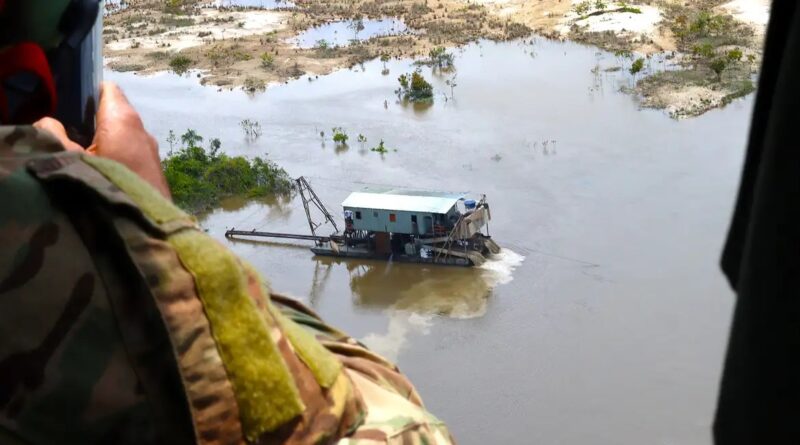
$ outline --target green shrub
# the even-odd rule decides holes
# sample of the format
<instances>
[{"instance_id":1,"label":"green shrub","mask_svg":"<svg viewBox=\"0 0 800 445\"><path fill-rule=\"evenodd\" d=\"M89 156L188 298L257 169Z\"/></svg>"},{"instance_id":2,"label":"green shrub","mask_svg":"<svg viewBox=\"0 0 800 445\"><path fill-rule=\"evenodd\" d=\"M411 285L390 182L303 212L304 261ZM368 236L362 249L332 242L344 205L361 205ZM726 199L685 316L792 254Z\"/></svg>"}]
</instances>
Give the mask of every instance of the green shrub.
<instances>
[{"instance_id":1,"label":"green shrub","mask_svg":"<svg viewBox=\"0 0 800 445\"><path fill-rule=\"evenodd\" d=\"M711 62L709 66L714 72L717 76L717 81L721 80L721 75L727 65L727 60L723 58L717 58Z\"/></svg>"},{"instance_id":2,"label":"green shrub","mask_svg":"<svg viewBox=\"0 0 800 445\"><path fill-rule=\"evenodd\" d=\"M286 172L271 161L256 157L252 161L240 156L231 157L225 154L218 154L222 143L217 139L211 139L209 151L201 147L202 137L192 130L188 130L180 137L183 145L176 153L170 155L162 161L162 168L171 190L174 202L186 210L194 212L211 208L218 204L221 199L228 196L241 195L253 197L276 193L289 193L293 188L293 183Z\"/></svg>"},{"instance_id":3,"label":"green shrub","mask_svg":"<svg viewBox=\"0 0 800 445\"><path fill-rule=\"evenodd\" d=\"M170 60L169 65L174 72L178 74L183 74L189 69L193 62L190 58L181 54L177 54Z\"/></svg>"},{"instance_id":4,"label":"green shrub","mask_svg":"<svg viewBox=\"0 0 800 445\"><path fill-rule=\"evenodd\" d=\"M592 6L591 2L589 1L583 1L573 6L574 11L577 15L582 16L589 12L591 10Z\"/></svg>"},{"instance_id":5,"label":"green shrub","mask_svg":"<svg viewBox=\"0 0 800 445\"><path fill-rule=\"evenodd\" d=\"M629 70L630 74L634 75L641 71L643 69L644 65L644 59L642 58L637 58L632 64L630 69Z\"/></svg>"},{"instance_id":6,"label":"green shrub","mask_svg":"<svg viewBox=\"0 0 800 445\"><path fill-rule=\"evenodd\" d=\"M728 51L726 55L727 60L730 62L737 62L741 60L743 56L743 52L738 48L734 48L734 49Z\"/></svg>"},{"instance_id":7,"label":"green shrub","mask_svg":"<svg viewBox=\"0 0 800 445\"><path fill-rule=\"evenodd\" d=\"M261 67L265 69L269 69L273 67L274 65L274 55L270 53L266 52L265 52L260 55L261 61Z\"/></svg>"},{"instance_id":8,"label":"green shrub","mask_svg":"<svg viewBox=\"0 0 800 445\"><path fill-rule=\"evenodd\" d=\"M706 58L713 57L715 53L714 46L709 43L702 44L697 44L692 48L692 52L696 55Z\"/></svg>"},{"instance_id":9,"label":"green shrub","mask_svg":"<svg viewBox=\"0 0 800 445\"><path fill-rule=\"evenodd\" d=\"M383 139L382 141L382 138L377 146L370 149L371 151L376 152L382 154L388 153L390 151L385 147Z\"/></svg>"},{"instance_id":10,"label":"green shrub","mask_svg":"<svg viewBox=\"0 0 800 445\"><path fill-rule=\"evenodd\" d=\"M338 145L347 145L347 140L350 138L342 127L334 127L332 129L333 135L332 140Z\"/></svg>"},{"instance_id":11,"label":"green shrub","mask_svg":"<svg viewBox=\"0 0 800 445\"><path fill-rule=\"evenodd\" d=\"M408 89L409 84L408 83L408 75L406 74L402 74L398 77L398 81L401 87L401 89L405 90Z\"/></svg>"},{"instance_id":12,"label":"green shrub","mask_svg":"<svg viewBox=\"0 0 800 445\"><path fill-rule=\"evenodd\" d=\"M412 75L403 74L398 78L401 88L398 92L406 99L413 101L425 101L432 100L433 96L433 87L419 72L415 71L410 74Z\"/></svg>"}]
</instances>

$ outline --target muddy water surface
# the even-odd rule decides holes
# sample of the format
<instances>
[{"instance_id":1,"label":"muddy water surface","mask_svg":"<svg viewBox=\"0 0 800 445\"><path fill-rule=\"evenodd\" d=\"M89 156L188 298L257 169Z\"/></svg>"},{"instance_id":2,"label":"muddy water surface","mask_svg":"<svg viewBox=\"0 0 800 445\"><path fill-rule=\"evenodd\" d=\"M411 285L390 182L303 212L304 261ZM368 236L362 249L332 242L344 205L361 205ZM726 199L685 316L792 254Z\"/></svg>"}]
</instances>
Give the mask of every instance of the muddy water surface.
<instances>
[{"instance_id":1,"label":"muddy water surface","mask_svg":"<svg viewBox=\"0 0 800 445\"><path fill-rule=\"evenodd\" d=\"M398 362L418 386L429 408L449 423L460 443L710 444L710 427L733 298L717 267L741 165L751 103L750 98L691 120L675 121L658 111L640 110L633 98L617 91L632 82L625 71L603 71L620 63L613 55L570 43L476 43L457 53L454 90L444 83L455 75L423 71L435 86L435 104L417 108L399 103L393 93L398 75L413 69L410 60L389 62L386 76L379 61L310 81L306 77L255 96L199 86L196 79L164 74L148 78L110 72L106 76L121 83L166 151L167 131L193 128L208 138L219 137L230 154L267 155L296 176L304 175L334 214L349 191L375 184L486 193L492 206L491 234L506 250L482 268L466 269L313 258L306 245L223 240L226 227L307 233L308 227L299 200L231 201L202 218L202 225L268 276L274 288L299 297L329 320ZM265 133L255 142L247 143L238 124L244 118L259 120ZM332 126L342 126L350 133L351 146L336 148L330 139ZM368 150L382 138L393 151L382 156ZM359 132L369 139L364 145L354 141Z\"/></svg>"},{"instance_id":2,"label":"muddy water surface","mask_svg":"<svg viewBox=\"0 0 800 445\"><path fill-rule=\"evenodd\" d=\"M322 40L331 47L338 46L346 46L355 41L367 40L373 37L406 34L408 29L402 20L390 18L380 19L346 20L327 23L304 31L289 41L300 48L312 48L319 45Z\"/></svg>"}]
</instances>

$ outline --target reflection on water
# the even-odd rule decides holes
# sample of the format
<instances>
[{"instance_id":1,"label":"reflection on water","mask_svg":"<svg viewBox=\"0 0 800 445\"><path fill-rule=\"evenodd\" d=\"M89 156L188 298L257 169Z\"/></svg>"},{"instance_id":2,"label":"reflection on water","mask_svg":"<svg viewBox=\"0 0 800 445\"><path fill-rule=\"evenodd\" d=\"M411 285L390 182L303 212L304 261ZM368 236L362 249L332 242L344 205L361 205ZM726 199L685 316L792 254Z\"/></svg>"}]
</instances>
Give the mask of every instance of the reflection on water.
<instances>
[{"instance_id":1,"label":"reflection on water","mask_svg":"<svg viewBox=\"0 0 800 445\"><path fill-rule=\"evenodd\" d=\"M513 270L521 264L524 257L508 249L503 249L499 254L491 256L485 264L476 268L427 266L378 261L343 261L349 275L350 285L355 304L366 307L389 308L422 314L428 314L458 318L473 318L484 314L491 291L497 284L504 284L511 281ZM321 263L339 262L343 260L325 258L317 260Z\"/></svg>"},{"instance_id":2,"label":"reflection on water","mask_svg":"<svg viewBox=\"0 0 800 445\"><path fill-rule=\"evenodd\" d=\"M397 35L407 33L408 29L402 20L391 18L383 19L370 19L337 21L310 28L290 40L290 42L302 48L314 48L319 42L324 40L328 46L346 46L355 41L361 41L380 36Z\"/></svg>"},{"instance_id":3,"label":"reflection on water","mask_svg":"<svg viewBox=\"0 0 800 445\"><path fill-rule=\"evenodd\" d=\"M289 192L284 194L274 194L253 198L245 196L231 196L222 199L218 207L210 211L203 212L197 215L198 220L203 224L214 220L221 215L243 212L244 216L237 220L232 220L225 228L230 229L270 231L263 227L281 221L286 221L291 217L294 207L294 194Z\"/></svg>"},{"instance_id":4,"label":"reflection on water","mask_svg":"<svg viewBox=\"0 0 800 445\"><path fill-rule=\"evenodd\" d=\"M346 262L351 288L355 303L360 306L384 308L389 316L389 323L385 333L369 333L362 338L363 342L376 351L394 360L406 345L409 333L424 335L428 333L433 317L440 316L463 319L483 316L486 312L490 295L494 286L511 282L513 270L522 264L524 257L508 249L503 249L499 254L491 256L485 264L476 268L444 267L428 267L387 262ZM333 260L322 260L317 263L328 263L328 273Z\"/></svg>"},{"instance_id":5,"label":"reflection on water","mask_svg":"<svg viewBox=\"0 0 800 445\"><path fill-rule=\"evenodd\" d=\"M385 334L369 333L360 340L371 349L393 362L397 361L400 353L403 349L408 347L408 338L410 334L419 335L428 335L433 322L433 315L396 310L392 311L387 311L389 320Z\"/></svg>"}]
</instances>

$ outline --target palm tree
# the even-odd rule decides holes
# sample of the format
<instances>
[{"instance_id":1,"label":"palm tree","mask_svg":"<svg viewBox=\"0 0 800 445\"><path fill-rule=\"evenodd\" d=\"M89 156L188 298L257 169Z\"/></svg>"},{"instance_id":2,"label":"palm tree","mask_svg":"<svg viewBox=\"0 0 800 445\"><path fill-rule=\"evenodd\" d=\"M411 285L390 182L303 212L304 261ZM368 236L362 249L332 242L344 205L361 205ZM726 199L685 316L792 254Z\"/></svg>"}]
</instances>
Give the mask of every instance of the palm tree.
<instances>
[{"instance_id":1,"label":"palm tree","mask_svg":"<svg viewBox=\"0 0 800 445\"><path fill-rule=\"evenodd\" d=\"M191 147L197 146L198 143L203 141L203 137L198 134L195 130L191 129L187 129L187 131L181 136L181 140L184 145Z\"/></svg>"}]
</instances>

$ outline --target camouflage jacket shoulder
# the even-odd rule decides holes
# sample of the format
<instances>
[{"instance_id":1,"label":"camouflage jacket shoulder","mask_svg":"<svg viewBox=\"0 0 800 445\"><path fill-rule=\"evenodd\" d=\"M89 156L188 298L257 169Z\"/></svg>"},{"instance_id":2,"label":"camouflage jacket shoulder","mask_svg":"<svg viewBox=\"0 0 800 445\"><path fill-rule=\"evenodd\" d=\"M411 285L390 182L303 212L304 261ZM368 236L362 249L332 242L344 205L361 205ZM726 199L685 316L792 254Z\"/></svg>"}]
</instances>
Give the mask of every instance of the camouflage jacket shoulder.
<instances>
[{"instance_id":1,"label":"camouflage jacket shoulder","mask_svg":"<svg viewBox=\"0 0 800 445\"><path fill-rule=\"evenodd\" d=\"M30 127L0 127L0 241L0 433L0 441L15 443L200 443L204 444L275 443L451 443L446 427L427 412L410 382L394 366L343 333L325 324L318 316L294 300L272 293L259 273L197 227L195 219L181 211L124 166L102 158L64 151L55 139Z\"/></svg>"}]
</instances>

